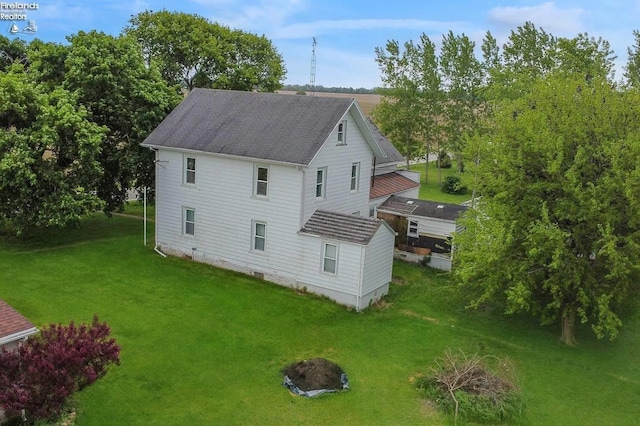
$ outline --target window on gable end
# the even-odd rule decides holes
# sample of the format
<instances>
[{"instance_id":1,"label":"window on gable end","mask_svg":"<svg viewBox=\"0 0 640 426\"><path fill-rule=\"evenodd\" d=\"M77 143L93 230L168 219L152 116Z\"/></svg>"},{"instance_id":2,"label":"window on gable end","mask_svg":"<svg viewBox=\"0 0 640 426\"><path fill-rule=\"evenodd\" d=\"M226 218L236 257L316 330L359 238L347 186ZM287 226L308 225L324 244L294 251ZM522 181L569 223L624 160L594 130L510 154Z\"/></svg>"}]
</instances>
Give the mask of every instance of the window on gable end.
<instances>
[{"instance_id":1,"label":"window on gable end","mask_svg":"<svg viewBox=\"0 0 640 426\"><path fill-rule=\"evenodd\" d=\"M255 185L255 195L264 196L266 197L268 194L268 179L269 169L266 167L256 166L255 171L256 180Z\"/></svg>"},{"instance_id":2,"label":"window on gable end","mask_svg":"<svg viewBox=\"0 0 640 426\"><path fill-rule=\"evenodd\" d=\"M346 144L347 126L347 120L343 120L338 124L337 135L337 140L338 144Z\"/></svg>"},{"instance_id":3,"label":"window on gable end","mask_svg":"<svg viewBox=\"0 0 640 426\"><path fill-rule=\"evenodd\" d=\"M196 162L194 157L186 157L185 160L185 183L190 184L195 184L196 172Z\"/></svg>"}]
</instances>

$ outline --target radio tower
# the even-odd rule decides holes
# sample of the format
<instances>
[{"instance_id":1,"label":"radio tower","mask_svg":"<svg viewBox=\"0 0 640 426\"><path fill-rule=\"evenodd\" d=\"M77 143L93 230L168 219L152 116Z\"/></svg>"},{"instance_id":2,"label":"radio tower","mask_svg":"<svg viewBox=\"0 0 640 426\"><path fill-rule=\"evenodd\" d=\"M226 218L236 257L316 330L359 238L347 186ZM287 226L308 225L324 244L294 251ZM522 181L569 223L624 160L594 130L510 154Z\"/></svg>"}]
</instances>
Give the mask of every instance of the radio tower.
<instances>
[{"instance_id":1,"label":"radio tower","mask_svg":"<svg viewBox=\"0 0 640 426\"><path fill-rule=\"evenodd\" d=\"M312 46L312 51L311 66L310 77L311 95L314 96L315 88L316 61L315 48L316 48L317 42L315 37L313 37Z\"/></svg>"}]
</instances>

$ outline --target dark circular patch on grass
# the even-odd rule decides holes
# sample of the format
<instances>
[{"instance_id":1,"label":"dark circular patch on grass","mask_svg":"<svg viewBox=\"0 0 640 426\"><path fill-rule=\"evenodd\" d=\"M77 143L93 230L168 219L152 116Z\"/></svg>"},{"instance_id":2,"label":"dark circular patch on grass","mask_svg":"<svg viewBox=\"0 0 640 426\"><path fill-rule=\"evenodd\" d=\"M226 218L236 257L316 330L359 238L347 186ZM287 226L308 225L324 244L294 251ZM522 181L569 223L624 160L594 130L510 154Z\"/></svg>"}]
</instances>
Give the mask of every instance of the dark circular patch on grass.
<instances>
[{"instance_id":1,"label":"dark circular patch on grass","mask_svg":"<svg viewBox=\"0 0 640 426\"><path fill-rule=\"evenodd\" d=\"M319 393L332 392L348 388L348 381L344 372L339 366L334 363L323 358L315 358L298 362L291 364L283 369L282 372L285 376L284 385L295 393L307 396L314 396ZM297 393L296 389L302 391Z\"/></svg>"}]
</instances>

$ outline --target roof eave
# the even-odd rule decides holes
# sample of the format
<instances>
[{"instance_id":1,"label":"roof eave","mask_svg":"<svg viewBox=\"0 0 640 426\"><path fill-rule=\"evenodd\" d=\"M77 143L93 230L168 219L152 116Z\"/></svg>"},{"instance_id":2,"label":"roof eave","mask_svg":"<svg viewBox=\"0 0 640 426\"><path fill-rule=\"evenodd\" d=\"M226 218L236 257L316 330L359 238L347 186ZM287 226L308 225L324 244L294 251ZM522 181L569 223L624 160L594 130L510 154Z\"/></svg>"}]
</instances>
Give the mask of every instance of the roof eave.
<instances>
[{"instance_id":1,"label":"roof eave","mask_svg":"<svg viewBox=\"0 0 640 426\"><path fill-rule=\"evenodd\" d=\"M365 139L369 145L375 156L382 159L387 157L380 145L378 144L377 140L366 119L364 114L359 105L355 99L353 99L349 108L349 110L354 107L358 113L354 114L354 118L358 126L361 130Z\"/></svg>"},{"instance_id":2,"label":"roof eave","mask_svg":"<svg viewBox=\"0 0 640 426\"><path fill-rule=\"evenodd\" d=\"M33 327L28 329L17 332L4 337L0 338L0 346L16 341L21 340L35 334L39 331L36 327Z\"/></svg>"},{"instance_id":3,"label":"roof eave","mask_svg":"<svg viewBox=\"0 0 640 426\"><path fill-rule=\"evenodd\" d=\"M165 150L184 153L200 154L210 156L234 159L248 161L258 163L278 164L293 167L307 167L309 164L287 162L275 160L260 158L237 155L210 152L206 151L195 150L184 148L162 146L151 144L143 144L141 146L154 150Z\"/></svg>"}]
</instances>

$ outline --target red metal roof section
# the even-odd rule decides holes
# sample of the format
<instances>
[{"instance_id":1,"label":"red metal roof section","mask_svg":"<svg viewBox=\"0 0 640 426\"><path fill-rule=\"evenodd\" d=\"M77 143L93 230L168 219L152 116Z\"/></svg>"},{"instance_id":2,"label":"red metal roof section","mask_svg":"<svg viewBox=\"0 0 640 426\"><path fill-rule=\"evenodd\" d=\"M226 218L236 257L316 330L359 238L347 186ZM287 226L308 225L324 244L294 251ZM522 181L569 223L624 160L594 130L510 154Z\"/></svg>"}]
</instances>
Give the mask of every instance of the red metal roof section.
<instances>
[{"instance_id":1,"label":"red metal roof section","mask_svg":"<svg viewBox=\"0 0 640 426\"><path fill-rule=\"evenodd\" d=\"M32 329L35 327L32 323L14 309L4 301L0 299L0 339L9 336L13 334Z\"/></svg>"},{"instance_id":2,"label":"red metal roof section","mask_svg":"<svg viewBox=\"0 0 640 426\"><path fill-rule=\"evenodd\" d=\"M375 199L380 197L392 195L404 191L420 186L420 184L396 172L393 172L372 177L373 181L373 185L370 189L370 199Z\"/></svg>"}]
</instances>

